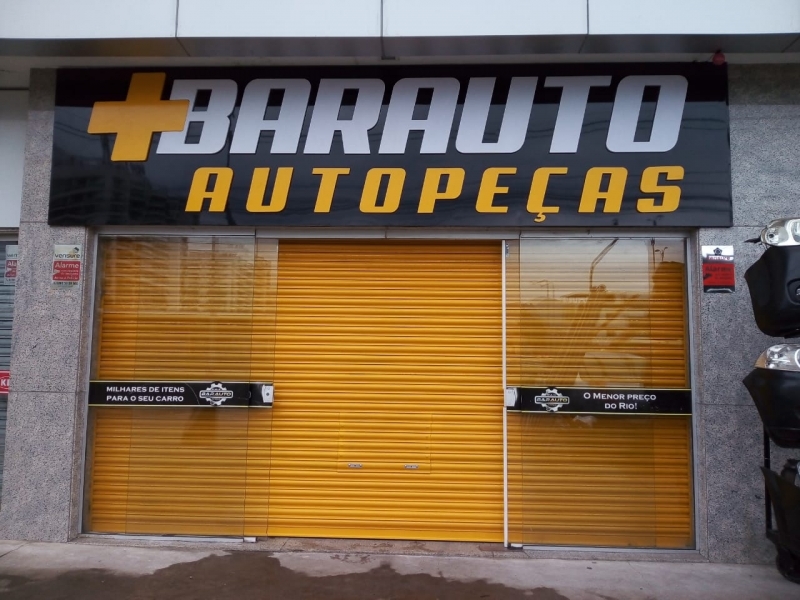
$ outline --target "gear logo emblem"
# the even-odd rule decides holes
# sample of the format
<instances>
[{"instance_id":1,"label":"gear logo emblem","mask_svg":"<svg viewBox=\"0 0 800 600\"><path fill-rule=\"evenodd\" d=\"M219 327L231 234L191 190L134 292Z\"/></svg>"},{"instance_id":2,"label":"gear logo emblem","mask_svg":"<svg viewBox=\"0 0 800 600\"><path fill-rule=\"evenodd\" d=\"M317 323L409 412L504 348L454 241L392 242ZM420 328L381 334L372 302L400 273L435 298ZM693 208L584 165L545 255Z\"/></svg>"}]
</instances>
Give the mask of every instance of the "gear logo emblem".
<instances>
[{"instance_id":1,"label":"gear logo emblem","mask_svg":"<svg viewBox=\"0 0 800 600\"><path fill-rule=\"evenodd\" d=\"M553 388L554 389L546 389L544 393L535 396L535 403L544 407L547 412L557 412L562 407L570 403L570 398L559 393L557 389Z\"/></svg>"},{"instance_id":2,"label":"gear logo emblem","mask_svg":"<svg viewBox=\"0 0 800 600\"><path fill-rule=\"evenodd\" d=\"M208 388L199 392L199 396L213 406L220 406L227 400L233 398L234 392L225 388L221 382L212 382Z\"/></svg>"}]
</instances>

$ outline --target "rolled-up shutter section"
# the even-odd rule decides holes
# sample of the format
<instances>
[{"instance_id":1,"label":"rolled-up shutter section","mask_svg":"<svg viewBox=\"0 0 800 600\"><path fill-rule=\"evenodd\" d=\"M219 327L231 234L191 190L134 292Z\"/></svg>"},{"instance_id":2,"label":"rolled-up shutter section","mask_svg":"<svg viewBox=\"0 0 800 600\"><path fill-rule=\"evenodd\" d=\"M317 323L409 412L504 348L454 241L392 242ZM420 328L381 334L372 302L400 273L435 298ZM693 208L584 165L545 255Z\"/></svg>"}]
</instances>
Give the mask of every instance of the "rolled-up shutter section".
<instances>
[{"instance_id":1,"label":"rolled-up shutter section","mask_svg":"<svg viewBox=\"0 0 800 600\"><path fill-rule=\"evenodd\" d=\"M676 239L629 240L599 239L525 239L509 245L508 272L508 385L651 389L688 388L688 359L684 241ZM691 416L656 416L509 414L510 511L512 540L530 544L674 548L691 548L693 537L691 443Z\"/></svg>"},{"instance_id":2,"label":"rolled-up shutter section","mask_svg":"<svg viewBox=\"0 0 800 600\"><path fill-rule=\"evenodd\" d=\"M269 527L269 535L501 541L503 516L502 445L501 297L500 243L378 242L281 242L279 257L278 316Z\"/></svg>"},{"instance_id":3,"label":"rolled-up shutter section","mask_svg":"<svg viewBox=\"0 0 800 600\"><path fill-rule=\"evenodd\" d=\"M276 244L262 239L256 248L253 238L103 239L99 249L102 289L98 299L95 367L96 379L135 381L251 381L251 356L257 354L260 362L256 375L262 382L271 380L274 322ZM87 528L91 531L159 534L264 535L266 531L271 414L269 410L166 408L96 407L91 410Z\"/></svg>"}]
</instances>

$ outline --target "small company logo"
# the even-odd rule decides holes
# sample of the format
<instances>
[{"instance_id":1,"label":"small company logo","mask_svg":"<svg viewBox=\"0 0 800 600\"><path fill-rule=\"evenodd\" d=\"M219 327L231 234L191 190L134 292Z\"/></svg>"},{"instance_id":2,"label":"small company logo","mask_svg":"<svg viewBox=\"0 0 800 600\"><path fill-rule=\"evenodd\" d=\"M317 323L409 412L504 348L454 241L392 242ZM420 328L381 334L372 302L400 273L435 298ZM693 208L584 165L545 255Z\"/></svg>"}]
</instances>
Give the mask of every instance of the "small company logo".
<instances>
[{"instance_id":1,"label":"small company logo","mask_svg":"<svg viewBox=\"0 0 800 600\"><path fill-rule=\"evenodd\" d=\"M75 247L61 246L55 253L55 259L75 260L79 260L82 258L81 251L81 247Z\"/></svg>"},{"instance_id":2,"label":"small company logo","mask_svg":"<svg viewBox=\"0 0 800 600\"><path fill-rule=\"evenodd\" d=\"M732 248L718 247L703 247L703 255L704 261L708 261L717 262L715 261L729 262L733 262L733 252Z\"/></svg>"},{"instance_id":3,"label":"small company logo","mask_svg":"<svg viewBox=\"0 0 800 600\"><path fill-rule=\"evenodd\" d=\"M549 412L556 412L563 406L569 404L570 400L569 397L560 394L556 388L551 389L547 389L543 394L535 396L535 403L541 405Z\"/></svg>"},{"instance_id":4,"label":"small company logo","mask_svg":"<svg viewBox=\"0 0 800 600\"><path fill-rule=\"evenodd\" d=\"M220 406L227 400L231 399L234 395L233 391L228 390L223 386L221 382L213 382L209 387L199 392L199 396L214 406Z\"/></svg>"}]
</instances>

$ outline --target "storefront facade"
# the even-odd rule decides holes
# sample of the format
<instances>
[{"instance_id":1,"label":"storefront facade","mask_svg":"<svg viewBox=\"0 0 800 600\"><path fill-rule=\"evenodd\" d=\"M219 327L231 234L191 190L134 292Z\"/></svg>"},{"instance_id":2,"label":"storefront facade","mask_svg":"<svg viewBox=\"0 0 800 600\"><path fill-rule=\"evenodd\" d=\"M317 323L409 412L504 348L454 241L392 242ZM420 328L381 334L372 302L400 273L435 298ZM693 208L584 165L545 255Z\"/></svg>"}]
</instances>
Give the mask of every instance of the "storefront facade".
<instances>
[{"instance_id":1,"label":"storefront facade","mask_svg":"<svg viewBox=\"0 0 800 600\"><path fill-rule=\"evenodd\" d=\"M49 226L88 226L95 257L81 532L93 534L296 536L499 542L518 545L696 550L697 546L688 254L691 226L731 224L726 70L725 66L663 64L367 69L72 70L57 73ZM58 267L80 271L87 257L82 244L67 245Z\"/></svg>"},{"instance_id":2,"label":"storefront facade","mask_svg":"<svg viewBox=\"0 0 800 600\"><path fill-rule=\"evenodd\" d=\"M534 555L697 560L765 563L775 555L764 535L766 509L759 471L766 450L756 411L740 381L768 341L753 327L741 273L760 252L746 243L772 218L792 216L796 184L798 71L794 65L745 65L645 53L584 61L576 50L551 60L477 51L455 57L431 50L426 60L365 60L358 66L322 56L272 61L188 60L72 61L73 68L32 69L20 235L5 481L0 506L0 537L64 541L83 535L310 537L490 542L523 547ZM703 285L702 247L734 246L735 290ZM382 53L414 44L388 38Z\"/></svg>"}]
</instances>

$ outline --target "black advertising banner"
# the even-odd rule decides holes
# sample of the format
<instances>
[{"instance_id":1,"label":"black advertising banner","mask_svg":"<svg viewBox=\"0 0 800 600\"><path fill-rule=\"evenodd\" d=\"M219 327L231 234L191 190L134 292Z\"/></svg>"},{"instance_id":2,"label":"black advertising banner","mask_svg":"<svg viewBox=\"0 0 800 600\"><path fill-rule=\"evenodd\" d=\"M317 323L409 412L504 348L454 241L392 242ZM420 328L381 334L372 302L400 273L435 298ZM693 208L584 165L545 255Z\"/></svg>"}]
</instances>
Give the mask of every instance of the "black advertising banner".
<instances>
[{"instance_id":1,"label":"black advertising banner","mask_svg":"<svg viewBox=\"0 0 800 600\"><path fill-rule=\"evenodd\" d=\"M227 225L250 226L424 227L677 226L690 228L732 225L727 70L709 63L657 64L516 65L272 68L126 69L58 70L49 224L53 225Z\"/></svg>"},{"instance_id":2,"label":"black advertising banner","mask_svg":"<svg viewBox=\"0 0 800 600\"><path fill-rule=\"evenodd\" d=\"M270 408L273 402L273 385L269 383L237 382L143 382L121 381L91 381L89 392L89 406L131 406L152 407L157 406L180 407L255 407Z\"/></svg>"},{"instance_id":3,"label":"black advertising banner","mask_svg":"<svg viewBox=\"0 0 800 600\"><path fill-rule=\"evenodd\" d=\"M621 389L547 387L543 388L518 388L518 401L513 409L527 412L585 414L691 414L691 391L684 389Z\"/></svg>"}]
</instances>

